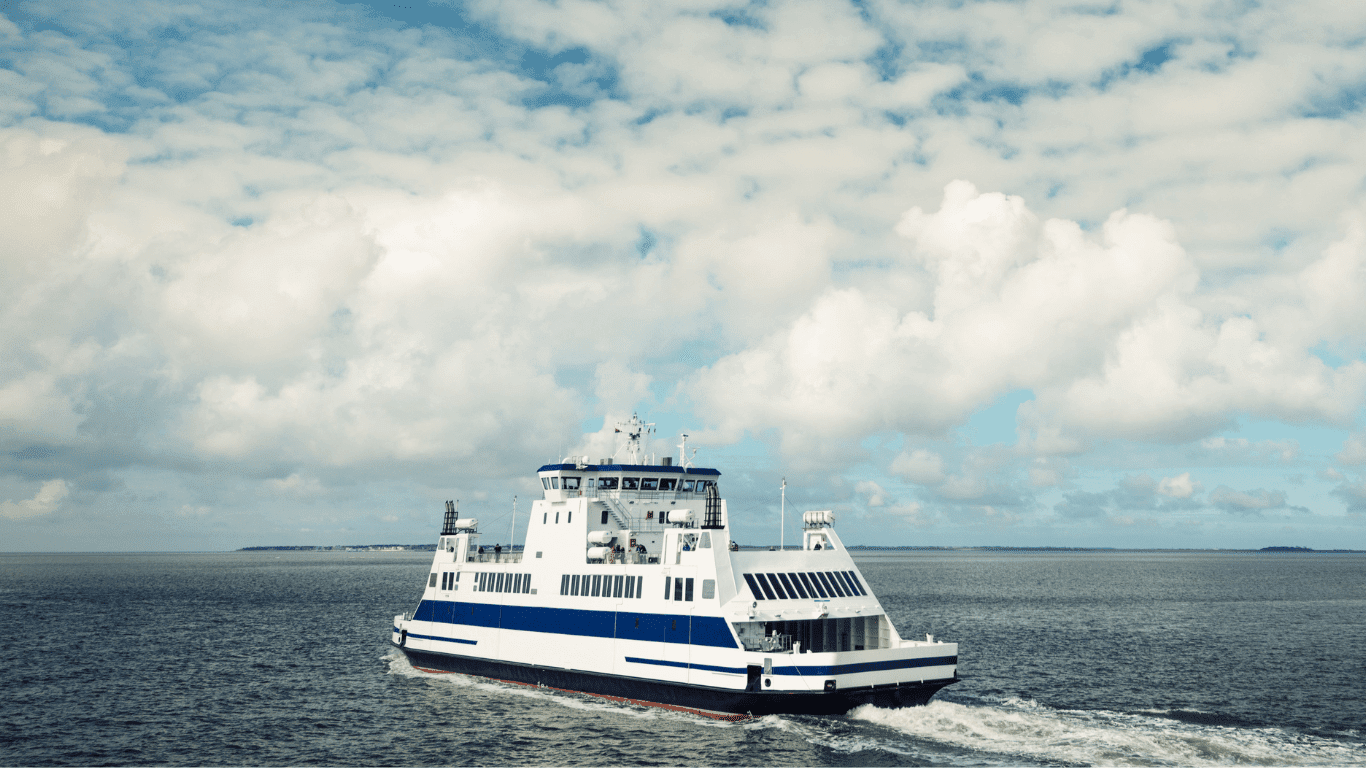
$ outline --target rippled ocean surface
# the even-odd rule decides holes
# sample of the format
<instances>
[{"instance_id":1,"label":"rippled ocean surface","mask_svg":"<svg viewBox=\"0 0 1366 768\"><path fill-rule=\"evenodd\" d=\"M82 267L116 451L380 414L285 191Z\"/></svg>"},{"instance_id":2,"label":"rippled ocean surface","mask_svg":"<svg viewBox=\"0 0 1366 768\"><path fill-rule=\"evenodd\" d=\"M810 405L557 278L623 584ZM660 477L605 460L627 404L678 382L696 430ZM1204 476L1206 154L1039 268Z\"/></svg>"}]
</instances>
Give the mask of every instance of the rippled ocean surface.
<instances>
[{"instance_id":1,"label":"rippled ocean surface","mask_svg":"<svg viewBox=\"0 0 1366 768\"><path fill-rule=\"evenodd\" d=\"M262 553L115 555L0 555L0 765L172 764L221 765L629 764L634 765L1366 765L1366 554L880 552L855 557L904 638L928 633L960 643L960 683L940 693L929 706L898 711L864 707L841 717L772 716L742 724L454 675L419 673L387 645L392 615L415 607L430 560L430 553Z\"/></svg>"}]
</instances>

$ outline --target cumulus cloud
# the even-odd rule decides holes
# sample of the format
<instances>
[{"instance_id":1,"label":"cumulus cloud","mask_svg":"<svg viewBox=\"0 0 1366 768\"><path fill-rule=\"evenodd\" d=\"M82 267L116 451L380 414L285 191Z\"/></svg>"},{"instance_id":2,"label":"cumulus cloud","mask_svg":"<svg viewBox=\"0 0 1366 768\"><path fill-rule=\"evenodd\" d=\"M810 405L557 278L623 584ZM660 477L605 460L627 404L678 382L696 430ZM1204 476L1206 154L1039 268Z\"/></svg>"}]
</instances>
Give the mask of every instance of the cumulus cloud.
<instances>
[{"instance_id":1,"label":"cumulus cloud","mask_svg":"<svg viewBox=\"0 0 1366 768\"><path fill-rule=\"evenodd\" d=\"M885 429L928 435L947 429L1004 392L1027 387L1037 396L1019 409L1026 435L1141 438L1170 440L1197 437L1229 422L1235 412L1339 422L1353 411L1366 385L1366 365L1356 362L1332 370L1294 339L1269 339L1266 327L1248 317L1211 317L1197 306L1211 300L1195 294L1199 274L1165 221L1121 211L1110 216L1096 236L1086 233L1074 222L1038 219L1019 197L980 192L964 181L948 185L941 208L933 214L913 207L897 227L912 243L904 268L924 267L934 278L932 306L921 309L850 287L825 293L789 328L702 371L691 390L726 435L780 423L789 448Z\"/></svg>"},{"instance_id":2,"label":"cumulus cloud","mask_svg":"<svg viewBox=\"0 0 1366 768\"><path fill-rule=\"evenodd\" d=\"M69 495L70 491L65 480L59 478L44 482L33 498L16 502L7 500L0 504L0 517L18 520L36 518L49 515L58 510L63 500Z\"/></svg>"},{"instance_id":3,"label":"cumulus cloud","mask_svg":"<svg viewBox=\"0 0 1366 768\"><path fill-rule=\"evenodd\" d=\"M473 2L463 8L489 42L467 40L468 30L380 23L358 6L208 1L201 3L34 5L0 24L0 175L0 360L0 473L30 481L61 476L89 490L83 473L196 472L208 463L281 499L322 493L338 478L380 477L443 488L453 463L476 482L500 482L558 451L612 455L611 425L657 396L703 430L698 442L773 441L787 465L836 473L874 456L866 441L889 436L916 447L880 458L883 506L923 521L1023 519L1040 489L1066 488L1097 447L1127 439L1168 444L1211 438L1243 416L1346 428L1364 400L1366 228L1359 173L1366 159L1353 93L1366 69L1356 48L1366 17L1346 4L1268 7L1153 2L1102 15L1049 3L900 7L791 0L766 4ZM1010 456L962 455L954 430L1003 394L1031 390L1015 417L1020 441ZM1200 489L1188 476L1118 482L1098 509L1193 500ZM1219 441L1189 452L1229 465L1298 461L1296 441ZM938 517L894 500L896 478L912 482ZM604 429L582 435L586 416L605 416ZM1358 464L1352 436L1338 461Z\"/></svg>"},{"instance_id":4,"label":"cumulus cloud","mask_svg":"<svg viewBox=\"0 0 1366 768\"><path fill-rule=\"evenodd\" d=\"M1210 504L1226 512L1241 514L1258 514L1265 511L1288 507L1286 494L1280 491L1270 491L1259 489L1243 492L1221 485L1211 492L1209 498Z\"/></svg>"},{"instance_id":5,"label":"cumulus cloud","mask_svg":"<svg viewBox=\"0 0 1366 768\"><path fill-rule=\"evenodd\" d=\"M1357 433L1348 437L1344 442L1341 451L1333 456L1340 464L1354 466L1366 464L1366 434Z\"/></svg>"},{"instance_id":6,"label":"cumulus cloud","mask_svg":"<svg viewBox=\"0 0 1366 768\"><path fill-rule=\"evenodd\" d=\"M1165 477L1161 480L1156 489L1158 493L1172 498L1181 499L1189 498L1202 489L1202 484L1198 481L1192 481L1189 471L1173 477Z\"/></svg>"},{"instance_id":7,"label":"cumulus cloud","mask_svg":"<svg viewBox=\"0 0 1366 768\"><path fill-rule=\"evenodd\" d=\"M924 449L916 449L908 453L903 451L891 463L890 471L915 483L923 485L936 485L944 481L945 477L942 458L937 454Z\"/></svg>"}]
</instances>

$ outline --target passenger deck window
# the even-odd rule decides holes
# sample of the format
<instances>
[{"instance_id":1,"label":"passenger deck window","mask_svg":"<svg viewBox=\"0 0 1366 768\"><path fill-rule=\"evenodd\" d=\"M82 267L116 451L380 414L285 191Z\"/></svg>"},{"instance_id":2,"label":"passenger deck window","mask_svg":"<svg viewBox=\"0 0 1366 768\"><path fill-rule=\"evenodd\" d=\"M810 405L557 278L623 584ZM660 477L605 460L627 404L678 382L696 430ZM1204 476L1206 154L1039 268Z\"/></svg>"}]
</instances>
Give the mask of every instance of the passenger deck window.
<instances>
[{"instance_id":1,"label":"passenger deck window","mask_svg":"<svg viewBox=\"0 0 1366 768\"><path fill-rule=\"evenodd\" d=\"M643 599L643 576L636 576L636 599Z\"/></svg>"},{"instance_id":2,"label":"passenger deck window","mask_svg":"<svg viewBox=\"0 0 1366 768\"><path fill-rule=\"evenodd\" d=\"M767 599L776 599L774 591L769 585L763 574L758 573L754 574Z\"/></svg>"},{"instance_id":3,"label":"passenger deck window","mask_svg":"<svg viewBox=\"0 0 1366 768\"><path fill-rule=\"evenodd\" d=\"M685 579L681 578L675 578L674 581L675 585L674 594L674 600L679 601L683 600L683 588Z\"/></svg>"},{"instance_id":4,"label":"passenger deck window","mask_svg":"<svg viewBox=\"0 0 1366 768\"><path fill-rule=\"evenodd\" d=\"M794 587L787 574L780 573L778 576L783 586L785 591L789 594L790 598L805 597L805 595L799 593L799 590Z\"/></svg>"},{"instance_id":5,"label":"passenger deck window","mask_svg":"<svg viewBox=\"0 0 1366 768\"><path fill-rule=\"evenodd\" d=\"M836 573L826 572L830 580L841 597L847 597L852 596L847 586L843 582L841 578Z\"/></svg>"},{"instance_id":6,"label":"passenger deck window","mask_svg":"<svg viewBox=\"0 0 1366 768\"><path fill-rule=\"evenodd\" d=\"M563 595L569 595L569 584L570 576L566 573L562 578L560 594Z\"/></svg>"},{"instance_id":7,"label":"passenger deck window","mask_svg":"<svg viewBox=\"0 0 1366 768\"><path fill-rule=\"evenodd\" d=\"M624 576L620 575L616 575L614 578L613 593L612 597L619 598L623 597L623 588Z\"/></svg>"},{"instance_id":8,"label":"passenger deck window","mask_svg":"<svg viewBox=\"0 0 1366 768\"><path fill-rule=\"evenodd\" d=\"M715 598L715 579L704 579L702 585L702 600L710 600Z\"/></svg>"},{"instance_id":9,"label":"passenger deck window","mask_svg":"<svg viewBox=\"0 0 1366 768\"><path fill-rule=\"evenodd\" d=\"M675 490L677 481L675 478L662 478L660 481L660 485L659 490L664 491L671 491Z\"/></svg>"},{"instance_id":10,"label":"passenger deck window","mask_svg":"<svg viewBox=\"0 0 1366 768\"><path fill-rule=\"evenodd\" d=\"M752 594L756 600L763 600L765 598L757 583L751 574L745 573L743 577L748 585Z\"/></svg>"},{"instance_id":11,"label":"passenger deck window","mask_svg":"<svg viewBox=\"0 0 1366 768\"><path fill-rule=\"evenodd\" d=\"M602 579L601 575L594 575L592 578L592 587L591 596L596 597L600 596L601 583Z\"/></svg>"},{"instance_id":12,"label":"passenger deck window","mask_svg":"<svg viewBox=\"0 0 1366 768\"><path fill-rule=\"evenodd\" d=\"M664 598L667 602L670 598L671 577L667 576L665 577L664 592Z\"/></svg>"},{"instance_id":13,"label":"passenger deck window","mask_svg":"<svg viewBox=\"0 0 1366 768\"><path fill-rule=\"evenodd\" d=\"M821 584L824 588L824 591L828 593L831 598L839 597L840 596L838 592L830 582L826 575L821 572L816 572L815 574L819 579Z\"/></svg>"},{"instance_id":14,"label":"passenger deck window","mask_svg":"<svg viewBox=\"0 0 1366 768\"><path fill-rule=\"evenodd\" d=\"M826 589L821 583L817 573L803 573L803 579L809 577L809 581L814 591L821 598L828 598L831 596Z\"/></svg>"},{"instance_id":15,"label":"passenger deck window","mask_svg":"<svg viewBox=\"0 0 1366 768\"><path fill-rule=\"evenodd\" d=\"M625 477L621 481L621 488L624 490L639 490L639 478Z\"/></svg>"},{"instance_id":16,"label":"passenger deck window","mask_svg":"<svg viewBox=\"0 0 1366 768\"><path fill-rule=\"evenodd\" d=\"M694 601L694 578L690 577L685 579L685 586L684 601Z\"/></svg>"},{"instance_id":17,"label":"passenger deck window","mask_svg":"<svg viewBox=\"0 0 1366 768\"><path fill-rule=\"evenodd\" d=\"M769 582L772 586L779 599L788 599L788 595L782 586L777 575L771 573L766 575Z\"/></svg>"},{"instance_id":18,"label":"passenger deck window","mask_svg":"<svg viewBox=\"0 0 1366 768\"><path fill-rule=\"evenodd\" d=\"M658 486L659 482L658 478L643 478L641 482L641 490L652 491L658 490Z\"/></svg>"},{"instance_id":19,"label":"passenger deck window","mask_svg":"<svg viewBox=\"0 0 1366 768\"><path fill-rule=\"evenodd\" d=\"M579 591L580 583L580 575L573 575L572 577L570 595L573 596L577 596L581 593Z\"/></svg>"},{"instance_id":20,"label":"passenger deck window","mask_svg":"<svg viewBox=\"0 0 1366 768\"><path fill-rule=\"evenodd\" d=\"M432 573L430 577L429 587L435 587L436 585L438 576L437 573Z\"/></svg>"},{"instance_id":21,"label":"passenger deck window","mask_svg":"<svg viewBox=\"0 0 1366 768\"><path fill-rule=\"evenodd\" d=\"M625 583L625 598L630 599L634 599L635 595L635 577L627 577Z\"/></svg>"}]
</instances>

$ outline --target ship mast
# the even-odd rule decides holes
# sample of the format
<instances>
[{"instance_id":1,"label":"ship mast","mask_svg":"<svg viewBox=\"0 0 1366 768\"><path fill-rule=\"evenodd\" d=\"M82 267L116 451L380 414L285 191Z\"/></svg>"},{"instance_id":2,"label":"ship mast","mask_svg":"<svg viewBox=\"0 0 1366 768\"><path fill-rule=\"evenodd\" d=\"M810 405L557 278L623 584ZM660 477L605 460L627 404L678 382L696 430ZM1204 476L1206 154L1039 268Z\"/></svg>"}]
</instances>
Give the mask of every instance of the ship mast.
<instances>
[{"instance_id":1,"label":"ship mast","mask_svg":"<svg viewBox=\"0 0 1366 768\"><path fill-rule=\"evenodd\" d=\"M627 452L630 457L630 464L641 464L641 437L655 432L655 424L642 422L634 411L631 420L620 422L615 432L620 433L625 431L627 438Z\"/></svg>"}]
</instances>

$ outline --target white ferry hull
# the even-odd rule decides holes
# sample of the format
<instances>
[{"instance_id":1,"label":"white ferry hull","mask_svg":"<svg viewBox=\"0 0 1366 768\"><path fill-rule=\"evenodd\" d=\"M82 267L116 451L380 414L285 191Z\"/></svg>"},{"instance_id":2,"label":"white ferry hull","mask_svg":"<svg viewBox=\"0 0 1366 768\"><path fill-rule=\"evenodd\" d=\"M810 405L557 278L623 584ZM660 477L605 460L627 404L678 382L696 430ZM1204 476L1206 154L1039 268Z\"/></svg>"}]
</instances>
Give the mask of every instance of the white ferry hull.
<instances>
[{"instance_id":1,"label":"white ferry hull","mask_svg":"<svg viewBox=\"0 0 1366 768\"><path fill-rule=\"evenodd\" d=\"M728 715L759 716L774 714L837 715L866 704L889 708L925 705L938 690L959 681L955 678L917 682L895 683L815 692L783 691L745 691L650 679L626 677L589 671L507 662L399 646L414 667L429 672L468 674L503 681L600 696L641 705L685 710L706 716Z\"/></svg>"}]
</instances>

